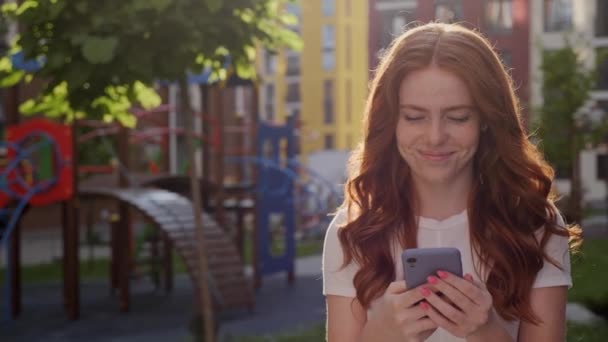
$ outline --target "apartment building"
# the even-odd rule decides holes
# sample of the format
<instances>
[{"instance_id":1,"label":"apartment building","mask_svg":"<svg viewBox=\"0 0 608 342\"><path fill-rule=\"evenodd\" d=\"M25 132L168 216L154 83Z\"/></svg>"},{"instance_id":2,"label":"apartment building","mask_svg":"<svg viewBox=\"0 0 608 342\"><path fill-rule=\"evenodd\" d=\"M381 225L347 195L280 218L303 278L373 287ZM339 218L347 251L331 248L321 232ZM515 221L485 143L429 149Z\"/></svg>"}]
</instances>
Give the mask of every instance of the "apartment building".
<instances>
[{"instance_id":1,"label":"apartment building","mask_svg":"<svg viewBox=\"0 0 608 342\"><path fill-rule=\"evenodd\" d=\"M301 51L282 50L275 52L263 51L258 66L261 77L260 98L259 102L260 118L264 120L283 122L287 116L296 115L300 124L299 134L300 146L300 154L304 156L317 151L351 149L359 139L361 120L367 88L368 75L367 36L368 10L366 1L348 0L302 0L296 4L288 6L288 10L299 18L299 25L292 28L301 35L304 45Z\"/></svg>"},{"instance_id":2,"label":"apartment building","mask_svg":"<svg viewBox=\"0 0 608 342\"><path fill-rule=\"evenodd\" d=\"M525 109L529 99L529 84L530 66L529 62L530 38L530 9L528 0L369 0L370 22L369 49L370 69L374 68L383 49L387 47L391 40L409 26L432 21L453 23L457 22L479 30L492 42L509 68L516 85L518 94Z\"/></svg>"}]
</instances>

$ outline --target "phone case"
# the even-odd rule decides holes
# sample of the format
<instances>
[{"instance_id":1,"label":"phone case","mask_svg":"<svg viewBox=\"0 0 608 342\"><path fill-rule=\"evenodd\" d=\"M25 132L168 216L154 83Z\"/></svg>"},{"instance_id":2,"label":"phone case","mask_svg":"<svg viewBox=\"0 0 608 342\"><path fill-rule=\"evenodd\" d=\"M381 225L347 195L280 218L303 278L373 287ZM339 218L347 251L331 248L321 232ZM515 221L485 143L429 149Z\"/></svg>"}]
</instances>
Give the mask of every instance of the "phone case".
<instances>
[{"instance_id":1,"label":"phone case","mask_svg":"<svg viewBox=\"0 0 608 342\"><path fill-rule=\"evenodd\" d=\"M457 248L445 247L440 248L419 248L407 249L402 252L402 257L404 276L406 283L408 289L414 288L427 282L427 277L431 275L437 276L437 270L443 270L462 277L462 265L460 252Z\"/></svg>"}]
</instances>

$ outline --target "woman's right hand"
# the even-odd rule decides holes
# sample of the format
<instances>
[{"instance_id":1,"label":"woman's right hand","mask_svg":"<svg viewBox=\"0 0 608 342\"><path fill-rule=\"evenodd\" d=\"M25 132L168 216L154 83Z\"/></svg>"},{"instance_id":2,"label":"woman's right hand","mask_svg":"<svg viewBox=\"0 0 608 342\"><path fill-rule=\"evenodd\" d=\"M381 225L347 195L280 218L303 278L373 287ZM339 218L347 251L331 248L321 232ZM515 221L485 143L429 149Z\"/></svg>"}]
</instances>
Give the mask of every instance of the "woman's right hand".
<instances>
[{"instance_id":1,"label":"woman's right hand","mask_svg":"<svg viewBox=\"0 0 608 342\"><path fill-rule=\"evenodd\" d=\"M395 281L390 284L381 298L372 308L372 316L382 321L389 331L394 332L395 339L400 341L415 342L425 341L438 327L432 320L427 317L424 307L430 305L425 302L421 292L416 289L406 289L405 281Z\"/></svg>"}]
</instances>

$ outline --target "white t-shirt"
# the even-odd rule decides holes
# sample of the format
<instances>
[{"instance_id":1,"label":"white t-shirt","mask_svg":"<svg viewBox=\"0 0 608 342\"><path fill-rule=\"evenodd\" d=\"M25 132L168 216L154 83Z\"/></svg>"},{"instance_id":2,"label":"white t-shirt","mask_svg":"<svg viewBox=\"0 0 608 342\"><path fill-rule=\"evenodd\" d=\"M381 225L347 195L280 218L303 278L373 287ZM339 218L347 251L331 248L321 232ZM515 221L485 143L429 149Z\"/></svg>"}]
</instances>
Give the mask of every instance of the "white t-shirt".
<instances>
[{"instance_id":1,"label":"white t-shirt","mask_svg":"<svg viewBox=\"0 0 608 342\"><path fill-rule=\"evenodd\" d=\"M470 246L468 218L466 210L461 213L440 221L419 216L418 247L454 247L460 250L462 259L463 273L470 273L475 279L479 281L473 266L474 264ZM326 234L323 253L323 295L335 295L354 298L356 294L353 279L359 267L354 261L341 270L343 262L343 251L338 236L338 229L346 220L346 210L340 210L331 222ZM568 238L555 235L549 239L545 249L548 255L563 266L564 270L561 270L546 260L543 267L539 272L533 285L534 288L557 286L572 286L572 281L570 273L570 262L568 242ZM466 341L463 339L455 337L440 327L426 340L430 342L441 342ZM401 249L397 242L394 247L393 256L395 266L396 280L403 280L403 274L401 258ZM497 316L511 336L516 340L518 335L519 321L506 322ZM564 222L560 215L557 215L557 226L565 226Z\"/></svg>"}]
</instances>

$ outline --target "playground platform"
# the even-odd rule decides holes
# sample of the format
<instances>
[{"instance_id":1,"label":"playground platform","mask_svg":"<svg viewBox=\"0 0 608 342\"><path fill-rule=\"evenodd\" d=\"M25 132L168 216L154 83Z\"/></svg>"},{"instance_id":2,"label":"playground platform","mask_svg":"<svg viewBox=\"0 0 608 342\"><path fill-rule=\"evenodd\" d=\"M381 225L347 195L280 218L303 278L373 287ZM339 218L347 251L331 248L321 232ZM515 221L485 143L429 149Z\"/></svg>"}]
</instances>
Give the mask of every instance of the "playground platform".
<instances>
[{"instance_id":1,"label":"playground platform","mask_svg":"<svg viewBox=\"0 0 608 342\"><path fill-rule=\"evenodd\" d=\"M61 301L62 286L60 282L23 286L23 315L9 326L0 325L0 341L29 342L68 342L77 341L98 342L105 341L118 342L191 341L188 325L193 315L193 291L191 282L186 275L177 275L173 292L167 295L160 291L156 292L149 280L133 281L131 312L125 314L118 311L118 300L110 295L107 281L83 282L81 289L81 318L74 322L67 320ZM321 264L320 255L298 259L296 265L296 280L293 286L288 286L285 275L280 274L264 278L262 288L256 292L256 305L253 313L242 315L222 324L219 337L238 336L257 336L293 332L315 326L325 320L325 303L322 295Z\"/></svg>"}]
</instances>

